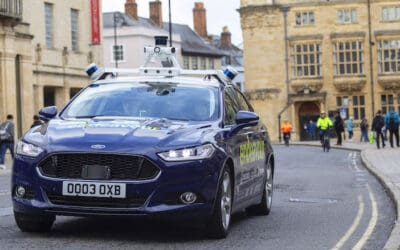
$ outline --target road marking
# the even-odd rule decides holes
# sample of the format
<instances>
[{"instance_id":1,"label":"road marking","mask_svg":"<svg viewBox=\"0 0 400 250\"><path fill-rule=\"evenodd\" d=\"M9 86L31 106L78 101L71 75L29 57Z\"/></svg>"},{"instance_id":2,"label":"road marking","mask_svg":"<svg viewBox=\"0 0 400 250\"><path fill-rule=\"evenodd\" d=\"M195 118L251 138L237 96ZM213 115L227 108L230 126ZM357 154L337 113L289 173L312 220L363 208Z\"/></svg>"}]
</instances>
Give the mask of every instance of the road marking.
<instances>
[{"instance_id":1,"label":"road marking","mask_svg":"<svg viewBox=\"0 0 400 250\"><path fill-rule=\"evenodd\" d=\"M358 201L359 205L357 215L354 220L352 224L345 234L339 241L332 249L333 250L337 250L341 248L346 242L354 232L358 226L361 220L364 210L364 204L363 199L361 195L358 196Z\"/></svg>"},{"instance_id":2,"label":"road marking","mask_svg":"<svg viewBox=\"0 0 400 250\"><path fill-rule=\"evenodd\" d=\"M11 195L11 192L9 191L0 191L0 196L6 196Z\"/></svg>"},{"instance_id":3,"label":"road marking","mask_svg":"<svg viewBox=\"0 0 400 250\"><path fill-rule=\"evenodd\" d=\"M374 196L369 186L367 186L367 187L369 194L370 199L372 204L372 212L370 221L366 230L361 238L358 243L354 246L353 250L357 250L362 249L366 242L369 238L373 232L374 229L377 223L378 217L378 210L376 201Z\"/></svg>"},{"instance_id":4,"label":"road marking","mask_svg":"<svg viewBox=\"0 0 400 250\"><path fill-rule=\"evenodd\" d=\"M0 217L3 216L8 216L13 214L13 207L8 207L6 208L0 208Z\"/></svg>"}]
</instances>

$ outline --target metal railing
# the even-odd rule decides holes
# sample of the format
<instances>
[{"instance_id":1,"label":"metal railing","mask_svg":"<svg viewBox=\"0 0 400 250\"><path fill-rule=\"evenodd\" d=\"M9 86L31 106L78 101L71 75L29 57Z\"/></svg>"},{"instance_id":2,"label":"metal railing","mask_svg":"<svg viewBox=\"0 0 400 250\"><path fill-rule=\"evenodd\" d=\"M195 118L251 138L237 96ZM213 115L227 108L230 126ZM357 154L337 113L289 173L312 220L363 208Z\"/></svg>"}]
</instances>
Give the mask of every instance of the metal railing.
<instances>
[{"instance_id":1,"label":"metal railing","mask_svg":"<svg viewBox=\"0 0 400 250\"><path fill-rule=\"evenodd\" d=\"M0 18L2 17L6 17L18 19L22 19L22 0L0 0Z\"/></svg>"}]
</instances>

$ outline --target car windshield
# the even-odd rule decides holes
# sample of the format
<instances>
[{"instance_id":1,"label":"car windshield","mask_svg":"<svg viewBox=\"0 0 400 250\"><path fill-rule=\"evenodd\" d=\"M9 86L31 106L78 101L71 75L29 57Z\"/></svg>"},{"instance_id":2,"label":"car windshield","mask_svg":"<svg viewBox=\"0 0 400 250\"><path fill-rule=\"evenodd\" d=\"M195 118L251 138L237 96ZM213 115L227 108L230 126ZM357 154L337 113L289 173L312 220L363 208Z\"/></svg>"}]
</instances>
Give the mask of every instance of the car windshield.
<instances>
[{"instance_id":1,"label":"car windshield","mask_svg":"<svg viewBox=\"0 0 400 250\"><path fill-rule=\"evenodd\" d=\"M163 118L174 120L191 121L207 121L219 119L219 107L218 88L209 86L199 86L159 83L110 83L108 84L92 84L77 96L66 108L62 113L60 117L67 118L90 118L107 116L126 117Z\"/></svg>"}]
</instances>

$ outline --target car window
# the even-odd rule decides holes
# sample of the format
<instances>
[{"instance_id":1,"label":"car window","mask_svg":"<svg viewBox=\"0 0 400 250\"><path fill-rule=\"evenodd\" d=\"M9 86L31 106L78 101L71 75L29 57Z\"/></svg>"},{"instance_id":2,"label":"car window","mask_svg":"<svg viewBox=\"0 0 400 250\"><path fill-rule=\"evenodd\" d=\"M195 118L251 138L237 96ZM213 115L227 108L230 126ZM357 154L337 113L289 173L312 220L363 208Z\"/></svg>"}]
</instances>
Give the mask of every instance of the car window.
<instances>
[{"instance_id":1,"label":"car window","mask_svg":"<svg viewBox=\"0 0 400 250\"><path fill-rule=\"evenodd\" d=\"M239 104L241 108L241 110L249 111L253 112L254 111L250 104L247 101L242 93L236 89L234 89L234 91L237 97Z\"/></svg>"},{"instance_id":2,"label":"car window","mask_svg":"<svg viewBox=\"0 0 400 250\"><path fill-rule=\"evenodd\" d=\"M224 123L227 125L231 125L235 124L235 121L236 115L239 110L238 104L234 101L234 96L233 98L230 92L226 90L224 92Z\"/></svg>"},{"instance_id":3,"label":"car window","mask_svg":"<svg viewBox=\"0 0 400 250\"><path fill-rule=\"evenodd\" d=\"M176 120L197 121L207 121L219 119L219 107L218 88L206 86L192 86L176 84L154 83L155 84L143 83L111 83L109 84L93 84L87 88L68 105L66 109L62 112L61 116L65 118L84 118L98 116L146 117L153 118L164 118Z\"/></svg>"}]
</instances>

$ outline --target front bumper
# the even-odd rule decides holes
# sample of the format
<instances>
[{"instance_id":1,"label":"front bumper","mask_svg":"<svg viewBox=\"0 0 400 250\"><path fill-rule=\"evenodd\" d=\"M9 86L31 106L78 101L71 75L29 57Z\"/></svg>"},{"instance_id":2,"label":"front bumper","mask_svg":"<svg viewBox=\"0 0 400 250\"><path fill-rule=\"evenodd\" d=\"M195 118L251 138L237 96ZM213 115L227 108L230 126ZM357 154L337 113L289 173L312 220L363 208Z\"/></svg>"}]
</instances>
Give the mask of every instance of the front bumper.
<instances>
[{"instance_id":1,"label":"front bumper","mask_svg":"<svg viewBox=\"0 0 400 250\"><path fill-rule=\"evenodd\" d=\"M223 164L221 155L215 154L212 158L205 160L174 163L164 162L157 158L150 159L162 170L155 179L142 181L123 181L109 180L113 183L118 182L126 184L126 192L127 198L132 199L128 202L122 202L120 198L110 202L107 198L97 199L94 203L92 198L62 196L62 182L72 179L47 178L41 175L37 166L38 162L26 157L15 156L12 179L12 197L14 210L21 213L30 213L78 216L112 215L121 216L166 216L170 215L188 217L206 217L212 214L218 183L220 170ZM198 200L192 204L183 204L179 199L180 194L188 191L196 193ZM15 197L15 187L19 185L25 187L29 196L22 198ZM74 179L71 181L82 181L109 182L106 180L92 180ZM121 205L116 203L121 201Z\"/></svg>"}]
</instances>

